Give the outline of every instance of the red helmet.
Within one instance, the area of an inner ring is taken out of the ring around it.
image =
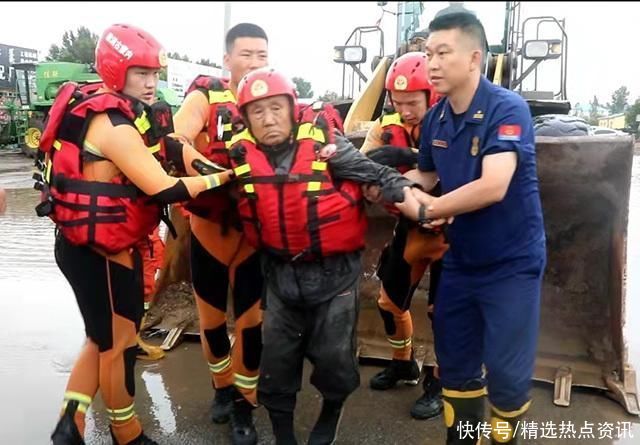
[[[441,98],[433,89],[433,88],[427,77],[427,63],[426,54],[421,52],[408,52],[396,59],[388,70],[385,83],[385,88],[389,91],[398,91],[402,92],[419,91],[428,91],[428,108],[432,106]]]
[[[159,69],[167,65],[166,54],[161,44],[152,36],[142,29],[129,25],[115,24],[105,30],[96,47],[96,69],[106,86],[116,91],[120,91],[124,88],[126,81],[126,75],[128,68],[135,66]]]
[[[294,116],[298,116],[298,110],[297,95],[295,85],[285,76],[281,73],[271,68],[265,67],[254,70],[246,74],[239,83],[238,88],[237,106],[240,111],[249,103],[257,100],[280,95],[286,95],[291,98]]]

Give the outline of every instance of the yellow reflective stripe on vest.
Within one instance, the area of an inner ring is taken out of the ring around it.
[[[230,90],[219,91],[215,91],[209,90],[208,95],[209,100],[209,104],[222,103],[230,102],[232,103],[236,103],[236,99],[233,94]]]
[[[328,170],[327,169],[327,162],[317,161],[313,161],[312,164],[312,169],[319,172]]]
[[[255,193],[255,189],[253,184],[245,184],[244,187],[245,192],[249,194],[251,194]]]
[[[56,139],[55,141],[54,139],[53,146],[54,148],[59,151],[61,149],[62,145],[61,141]]]
[[[307,191],[313,192],[322,190],[321,189],[321,182],[314,181],[308,183]]]
[[[255,376],[251,377],[235,373],[234,376],[234,381],[235,385],[241,388],[251,390],[256,388],[259,380],[259,376]]]
[[[50,179],[52,167],[52,163],[50,158],[48,157],[46,164],[44,177],[46,182],[49,183],[50,183]]]
[[[157,152],[160,151],[161,147],[161,145],[159,142],[158,144],[148,147],[149,152],[152,153],[152,154]]]
[[[143,111],[141,115],[134,120],[134,124],[139,132],[140,134],[144,134],[150,129],[151,125],[150,121],[148,120],[147,115],[145,111]]]
[[[251,168],[249,164],[245,163],[238,166],[234,168],[234,171],[237,176],[240,176],[251,172]]]
[[[254,144],[256,144],[256,141],[250,133],[248,129],[246,129],[241,132],[237,134],[232,137],[230,142],[231,144],[232,145],[240,141],[245,140]]]
[[[312,170],[316,173],[321,173],[327,170],[327,162],[319,161],[312,161]],[[307,191],[312,192],[321,191],[321,181],[310,181],[307,187]]]
[[[381,126],[383,127],[391,125],[402,125],[402,121],[399,113],[394,113],[390,114],[386,114],[382,116],[381,122]]]
[[[303,139],[312,139],[316,141],[321,143],[325,143],[325,136],[324,131],[314,126],[310,123],[304,123],[299,126],[297,137],[298,140]]]

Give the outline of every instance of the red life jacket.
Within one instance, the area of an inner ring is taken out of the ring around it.
[[[195,90],[199,90],[207,97],[209,104],[209,116],[206,128],[207,138],[207,145],[202,154],[216,164],[226,167],[230,167],[228,150],[235,125],[239,125],[243,122],[237,109],[235,96],[229,88],[229,80],[210,76],[200,75],[192,83],[188,89],[186,95]],[[224,215],[232,210],[232,203],[229,193],[228,187],[224,187],[208,190],[201,193],[194,199],[189,201],[185,206],[187,210],[201,217],[214,221],[220,221]]]
[[[382,138],[384,145],[389,145],[399,147],[416,148],[416,142],[403,125],[401,117],[398,112],[384,114],[380,119],[382,131]],[[407,166],[403,166],[396,170],[403,174],[411,169]]]
[[[301,122],[313,122],[315,126],[323,126],[329,132],[335,129],[344,134],[343,122],[339,113],[333,105],[321,101],[317,101],[300,109],[299,120]],[[317,125],[319,120],[322,125]]]
[[[41,153],[38,163],[45,176],[35,175],[36,187],[42,191],[42,202],[35,208],[39,216],[49,216],[56,224],[61,232],[72,244],[97,246],[109,253],[117,253],[132,246],[152,232],[160,222],[163,208],[155,203],[123,175],[115,177],[109,182],[88,181],[83,177],[83,146],[90,119],[95,115],[110,110],[119,110],[130,120],[139,131],[150,151],[161,161],[163,150],[163,139],[157,137],[158,128],[149,119],[143,103],[134,99],[114,93],[86,94],[74,83],[68,82],[61,88],[49,113],[39,147]]]
[[[238,208],[247,240],[256,248],[262,248],[285,259],[309,259],[356,251],[364,247],[367,222],[364,212],[360,185],[350,181],[340,181],[333,179],[327,162],[319,156],[320,149],[332,140],[331,135],[308,122],[301,122],[298,127],[296,140],[297,148],[288,174],[277,174],[263,151],[258,148],[248,129],[234,137],[230,157],[241,187]]]

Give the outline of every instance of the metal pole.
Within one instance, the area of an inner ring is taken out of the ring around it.
[[[230,26],[231,6],[231,2],[224,2],[224,17],[223,38],[222,40],[223,44],[223,48],[222,55],[226,54],[226,36]],[[228,77],[229,73],[223,63],[223,71],[222,73],[223,77]]]

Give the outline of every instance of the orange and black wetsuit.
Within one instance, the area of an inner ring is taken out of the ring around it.
[[[63,416],[72,416],[80,436],[84,433],[85,414],[99,388],[110,421],[112,434],[116,443],[127,444],[142,436],[142,427],[134,409],[134,366],[136,355],[136,337],[143,314],[143,273],[141,256],[135,245],[151,232],[152,228],[126,248],[116,251],[90,243],[80,244],[70,242],[63,224],[56,238],[55,249],[56,262],[74,291],[85,326],[87,339],[71,372],[64,397]],[[58,134],[77,137],[76,130],[81,128],[87,132],[79,138],[82,167],[82,182],[93,190],[102,190],[102,196],[107,196],[115,177],[135,187],[139,192],[140,199],[150,199],[156,206],[186,200],[229,179],[228,174],[178,178],[168,176],[147,146],[140,132],[127,117],[118,110],[111,109],[88,117],[85,125],[65,126],[72,120],[63,121]],[[206,160],[191,147],[185,146],[179,151],[187,173],[194,176],[198,173],[190,166],[192,159]],[[53,159],[68,149],[58,141],[58,147]],[[95,217],[108,222],[107,214]]]
[[[222,393],[218,390],[223,389],[227,391],[235,387],[253,407],[257,405],[256,392],[262,343],[261,333],[262,315],[260,305],[263,289],[263,280],[258,253],[247,242],[242,232],[229,188],[224,187],[208,193],[216,205],[216,209],[193,210],[190,216],[191,240],[191,274],[200,322],[200,330],[203,352],[208,364],[217,399]],[[195,147],[202,153],[216,153],[216,163],[229,165],[227,147],[231,137],[231,123],[217,118],[222,115],[216,112],[216,101],[225,101],[226,121],[231,107],[235,108],[235,94],[227,85],[224,90],[214,90],[198,87],[189,93],[174,119],[174,126],[177,134],[195,142]],[[232,351],[227,328],[227,304],[229,287],[231,291],[233,306],[235,343]],[[227,417],[223,414],[217,419],[214,405],[214,422],[224,422]],[[218,125],[224,125],[224,129],[214,128]]]

